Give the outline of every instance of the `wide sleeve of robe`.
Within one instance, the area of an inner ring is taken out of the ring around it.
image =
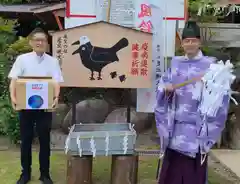
[[[172,76],[171,69],[168,69],[168,70],[162,77],[159,84],[157,92],[157,103],[155,109],[155,117],[158,134],[160,138],[160,150],[161,154],[164,154],[165,151],[168,146],[171,133],[172,133],[173,125],[170,125],[168,119],[169,114],[168,111],[168,105],[170,102],[170,98],[173,96],[166,96],[165,91],[165,86],[172,83]]]
[[[217,117],[208,117],[207,120],[207,136],[203,146],[205,154],[206,153],[208,153],[213,146],[221,137],[222,132],[225,127],[225,123],[227,119],[229,106],[230,102],[230,97],[229,95],[225,95],[223,99],[223,101],[222,105],[218,110],[216,116]]]

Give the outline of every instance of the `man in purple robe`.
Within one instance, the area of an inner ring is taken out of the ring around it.
[[[206,184],[207,178],[207,155],[211,148],[220,137],[226,121],[229,104],[229,96],[226,95],[221,106],[218,110],[216,116],[203,118],[199,112],[198,107],[201,101],[202,83],[200,79],[209,67],[211,63],[214,63],[216,59],[211,57],[204,56],[200,49],[200,27],[193,21],[186,22],[186,24],[182,34],[182,46],[185,52],[185,56],[172,57],[171,66],[163,77],[162,75],[161,83],[158,88],[157,97],[157,105],[155,109],[155,115],[158,133],[160,137],[161,154],[164,154],[163,162],[159,177],[158,184]],[[175,88],[176,84],[179,84],[194,78],[199,78],[199,80],[179,88]]]

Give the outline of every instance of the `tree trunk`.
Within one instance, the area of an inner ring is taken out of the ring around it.
[[[138,172],[138,155],[120,155],[118,156],[112,156],[111,175],[111,184],[137,184]]]
[[[227,130],[228,144],[231,149],[240,149],[240,109],[239,105],[236,105],[232,103],[230,105],[228,120]],[[236,73],[238,77],[237,78],[232,86],[231,85],[232,90],[236,91],[240,91],[240,78],[239,71],[236,72]],[[240,95],[233,95],[234,98],[239,102],[240,102]]]
[[[91,156],[82,156],[84,157],[76,156],[70,156],[68,157],[67,170],[67,184],[92,184],[92,160],[93,160]]]
[[[231,149],[240,149],[240,108],[238,107],[237,107],[235,112],[231,117],[229,121],[230,125],[230,127],[228,131],[230,139],[230,144],[229,144]]]

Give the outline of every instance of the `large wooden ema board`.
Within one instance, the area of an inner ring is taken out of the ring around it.
[[[115,88],[151,88],[152,66],[152,34],[144,32],[101,21],[52,33],[53,41],[53,55],[59,60],[64,78],[64,82],[61,86],[72,87],[92,87]]]

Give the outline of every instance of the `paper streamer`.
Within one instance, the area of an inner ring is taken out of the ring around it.
[[[65,154],[67,154],[69,150],[70,139],[69,135],[72,133],[75,126],[74,125],[72,126],[71,127],[69,131],[69,134],[66,139],[65,142]]]
[[[123,154],[126,154],[128,149],[128,134],[129,133],[125,132],[125,135],[123,139]]]
[[[90,142],[91,151],[93,155],[93,157],[96,157],[96,145],[94,139],[94,138],[92,135]]]
[[[109,134],[110,133],[106,132],[105,145],[106,145],[105,148],[105,156],[108,156],[109,148]]]
[[[68,154],[69,148],[70,139],[69,135],[68,135],[65,142],[65,154]]]
[[[223,102],[223,99],[225,95],[229,95],[232,100],[234,98],[232,97],[231,96],[232,92],[231,87],[231,85],[235,79],[236,78],[232,73],[233,66],[229,59],[224,65],[224,61],[220,61],[216,64],[211,64],[209,69],[202,79],[203,83],[202,98],[199,108],[200,112],[206,116],[210,116],[212,117],[216,116],[218,110],[221,106]]]
[[[77,141],[78,148],[79,152],[79,156],[82,157],[82,152],[83,150],[82,149],[80,136],[78,136]]]
[[[129,129],[133,132],[135,132],[134,127],[135,125],[131,123],[129,123]]]

